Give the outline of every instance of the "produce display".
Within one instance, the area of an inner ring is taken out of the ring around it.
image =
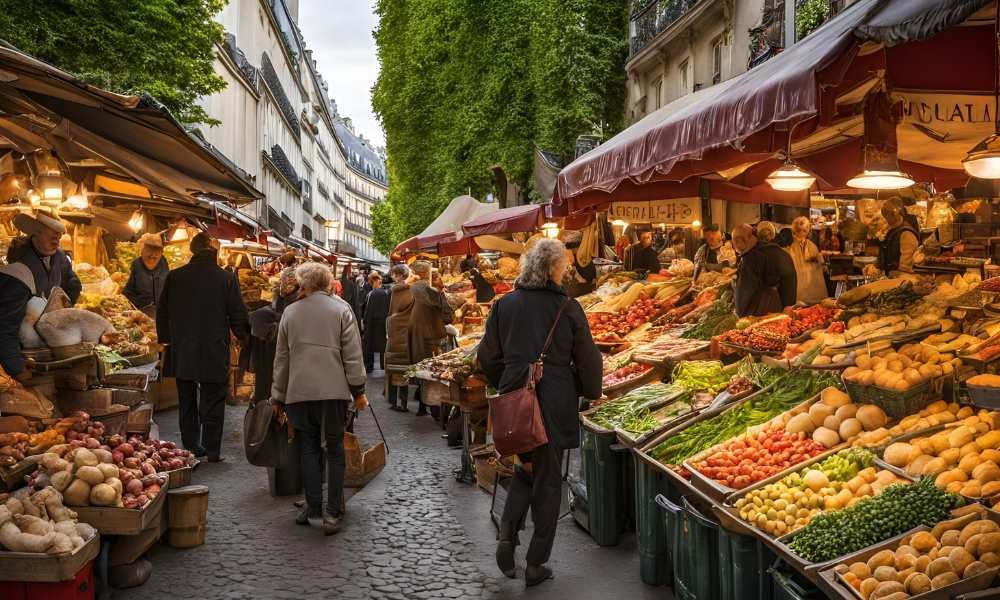
[[[244,268],[237,271],[240,291],[245,303],[260,301],[263,293],[268,291],[270,287],[270,283],[268,279],[255,270],[248,268]]]
[[[29,487],[40,489],[51,485],[56,491],[61,492],[68,506],[103,506],[136,509],[142,508],[154,499],[166,481],[165,475],[145,474],[140,470],[119,467],[114,464],[112,453],[105,448],[92,449],[78,446],[64,446],[60,451],[43,453],[39,462],[40,468],[29,482]]]
[[[635,356],[640,357],[644,360],[660,362],[701,351],[707,348],[708,344],[702,341],[679,338],[668,335],[659,337],[652,342],[636,347]]]
[[[734,310],[731,291],[727,288],[715,299],[711,301],[697,323],[687,329],[681,334],[682,338],[707,341],[735,327],[737,320]],[[696,306],[692,306],[692,312]]]
[[[881,427],[872,431],[862,432],[853,443],[857,446],[862,446],[871,448],[884,446],[891,439],[912,432],[919,431],[947,423],[951,423],[973,415],[974,410],[970,407],[963,407],[956,403],[949,404],[940,400],[932,403],[917,413],[904,417],[897,423],[889,428]]]
[[[978,287],[980,291],[994,293],[1000,292],[1000,277],[994,277],[985,280],[980,283]]]
[[[766,422],[778,415],[793,408],[816,394],[822,389],[836,384],[836,379],[830,374],[801,370],[788,373],[774,383],[773,387],[712,417],[691,425],[658,445],[651,453],[651,457],[685,476],[689,475],[680,465],[693,456],[711,447],[743,434],[749,428]]]
[[[627,383],[627,382],[641,378],[654,368],[649,365],[632,362],[622,367],[603,377],[602,386],[605,389]]]
[[[423,372],[433,378],[445,381],[463,382],[475,373],[475,360],[478,344],[470,347],[460,347],[444,353],[425,359],[417,364],[409,367],[406,372],[407,377],[414,377]]]
[[[803,559],[813,563],[829,561],[902,534],[920,525],[932,527],[949,516],[949,512],[961,503],[960,497],[937,488],[931,478],[925,478],[913,484],[891,484],[877,495],[857,502],[852,506],[838,511],[821,513],[814,516],[810,522],[797,531],[787,545],[792,552]]]
[[[621,336],[648,322],[660,312],[661,302],[640,294],[636,299],[614,313],[602,312],[590,312],[586,314],[594,340],[598,342],[604,341],[621,342]],[[631,290],[640,286],[636,285]]]
[[[783,351],[788,341],[787,336],[764,329],[733,329],[720,336],[720,341],[724,343],[762,353],[777,354]]]
[[[194,454],[187,450],[178,448],[174,442],[157,440],[146,437],[135,435],[130,436],[126,439],[119,433],[106,438],[107,446],[111,449],[112,461],[122,469],[131,470],[133,477],[138,478],[153,474],[172,471],[194,465],[196,461]]]
[[[864,432],[872,432],[884,427],[887,422],[887,417],[883,410],[877,406],[868,404],[859,405],[852,402],[849,396],[835,387],[828,387],[821,392],[820,400],[812,404],[806,411],[792,417],[785,423],[785,429],[790,433],[801,433],[811,436],[813,440],[821,444],[828,449],[845,442],[854,443]]]
[[[73,552],[81,547],[98,533],[90,524],[77,522],[77,514],[65,506],[63,496],[51,485],[38,490],[30,487],[21,488],[11,494],[0,494],[0,549],[16,552],[39,553],[54,555]]]
[[[774,319],[768,319],[760,324],[750,325],[751,330],[764,331],[791,340],[811,331],[828,327],[840,311],[838,309],[820,304],[807,307],[795,307],[790,309],[778,318]]]
[[[838,565],[835,570],[841,580],[855,590],[863,600],[897,599],[901,600],[942,588],[987,572],[1000,565],[1000,525],[984,516],[982,507],[973,505],[962,515],[938,523],[930,530],[919,531],[902,539],[899,544],[879,551],[866,560]],[[979,589],[990,586],[991,576],[983,582]]]
[[[687,332],[682,336],[687,338],[708,340],[713,336],[703,337],[709,329],[721,328],[720,333],[733,325],[723,325],[728,322],[730,318],[725,313],[732,313],[733,309],[731,299],[727,296],[728,288],[709,288],[698,293],[692,301],[675,307],[663,315],[662,320],[667,323],[697,323],[705,325],[697,335]],[[732,314],[732,322],[735,323],[736,317]],[[708,316],[711,321],[701,321]]]
[[[795,473],[789,475],[776,482],[751,491],[734,503],[741,519],[775,537],[792,532],[809,523],[813,517],[821,512],[831,512],[852,506],[861,500],[876,495],[886,486],[895,483],[907,483],[888,470],[879,470],[872,466],[876,456],[870,451],[855,448],[841,451]]]
[[[632,362],[633,351],[630,348],[614,354],[605,355],[603,359],[603,375],[607,375],[627,365]]]
[[[589,421],[608,429],[620,428],[637,435],[650,430],[665,422],[691,410],[690,394],[678,394],[678,388],[672,384],[656,383],[639,387],[616,399],[604,403],[588,416]],[[654,410],[649,407],[669,397],[676,398],[665,405]]]
[[[933,479],[937,486],[969,498],[989,497],[1000,493],[1000,431],[996,430],[1000,423],[1000,413],[981,410],[979,413],[962,419],[960,424],[926,436],[917,437],[905,442],[897,442],[886,447],[883,456],[886,463],[905,470],[912,477],[926,476]]]
[[[961,360],[951,353],[942,353],[930,346],[921,344],[908,344],[901,347],[898,352],[889,349],[881,351],[872,357],[866,354],[859,354],[855,359],[855,366],[846,368],[842,375],[846,381],[868,386],[873,385],[886,390],[904,391],[944,375],[949,375],[962,365]]]
[[[721,362],[717,361],[681,361],[674,366],[671,375],[671,380],[675,386],[679,386],[689,391],[702,391],[714,394],[724,389],[730,380],[731,375],[725,371]]]

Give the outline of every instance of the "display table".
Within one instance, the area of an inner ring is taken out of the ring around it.
[[[440,380],[418,375],[416,378],[421,388],[421,399],[424,404],[430,406],[438,406],[442,405],[453,406],[460,410],[462,417],[463,436],[462,445],[461,468],[455,471],[456,480],[466,483],[475,483],[475,479],[471,454],[471,417],[473,412],[485,410],[488,406],[485,385],[474,378],[469,379],[462,383]]]

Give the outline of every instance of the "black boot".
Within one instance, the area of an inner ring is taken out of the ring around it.
[[[527,565],[525,572],[526,587],[531,587],[539,584],[549,579],[553,578],[553,571],[544,565]]]
[[[496,558],[497,564],[502,573],[509,578],[516,578],[515,549],[519,542],[516,525],[505,521],[501,521],[496,552]]]

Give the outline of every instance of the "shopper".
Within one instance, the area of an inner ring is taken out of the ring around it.
[[[809,237],[811,230],[811,223],[807,217],[801,216],[794,220],[791,227],[792,237],[792,242],[786,250],[791,257],[796,271],[797,289],[796,301],[808,304],[817,304],[827,296],[826,284],[823,275],[822,259],[818,247]]]
[[[387,321],[387,342],[385,360],[387,366],[404,367],[410,365],[409,340],[409,325],[414,299],[408,280],[411,270],[404,264],[397,264],[390,269],[389,274],[393,281],[390,297],[389,314]],[[407,412],[408,386],[394,386],[387,380],[389,409],[400,412]]]
[[[300,289],[300,299],[286,309],[279,323],[271,399],[282,406],[301,443],[301,463],[306,502],[295,523],[322,527],[327,536],[341,529],[344,513],[343,484],[345,468],[344,431],[349,403],[352,397],[357,410],[367,408],[361,344],[352,308],[342,299],[329,293],[331,276],[328,268],[316,263],[306,263],[296,268],[295,276]],[[324,512],[322,503],[321,433],[325,438],[327,471],[327,504]]]
[[[473,267],[467,271],[470,274],[475,291],[476,299],[476,303],[488,303],[495,297],[496,293],[492,285],[485,280],[478,267]]]
[[[385,369],[386,327],[386,320],[389,314],[390,294],[388,290],[382,286],[382,276],[376,271],[372,271],[369,276],[369,282],[372,288],[365,301],[363,317],[364,321],[364,359],[367,373],[371,373],[374,369],[374,354],[379,353],[379,364],[381,369]]]
[[[413,298],[413,305],[408,328],[408,337],[410,364],[415,364],[438,353],[442,343],[447,337],[445,326],[453,321],[454,312],[448,304],[440,286],[436,287],[432,286],[432,269],[430,263],[423,261],[416,261],[411,266],[411,271],[416,279],[410,286]],[[418,388],[417,397],[420,401],[416,415],[421,416],[428,414]]]
[[[254,402],[260,402],[270,398],[273,381],[273,369],[276,350],[278,326],[284,309],[298,298],[299,287],[294,275],[295,269],[291,268],[281,272],[272,303],[250,313],[249,319],[251,332],[250,345],[251,363],[254,374]]]
[[[61,288],[67,295],[71,303],[75,304],[82,290],[82,284],[73,269],[70,259],[60,248],[60,240],[67,231],[62,221],[54,214],[44,210],[36,210],[34,214],[20,213],[13,218],[13,225],[29,237],[15,239],[8,249],[7,264],[21,263],[29,268],[35,281],[34,295],[44,298],[48,298],[53,288]]]
[[[732,268],[736,262],[736,255],[730,242],[724,240],[719,225],[714,223],[706,226],[703,231],[704,242],[695,253],[693,278],[696,280],[701,274],[707,271],[720,271],[724,268]]]
[[[218,266],[218,241],[201,231],[189,243],[192,256],[189,263],[169,273],[157,307],[156,322],[158,340],[167,347],[164,363],[164,376],[177,378],[180,427],[184,446],[198,456],[207,455],[209,462],[222,462],[221,447],[230,364],[230,332],[239,340],[245,340],[249,333],[248,316],[235,274],[227,272]]]
[[[630,260],[626,268],[632,271],[645,271],[649,273],[658,273],[660,270],[660,265],[656,251],[652,246],[652,231],[648,230],[640,233],[639,242],[631,246],[629,256]]]
[[[784,307],[794,305],[796,298],[797,282],[795,268],[788,254],[772,242],[761,242],[748,224],[740,224],[732,232],[734,248],[740,257],[734,293],[735,313],[740,316],[756,316],[783,311]]]
[[[151,316],[155,316],[155,306],[162,292],[169,269],[167,262],[163,255],[163,241],[160,235],[155,233],[146,233],[141,236],[138,242],[140,255],[132,261],[130,268],[130,274],[122,293],[131,302],[133,306]]]
[[[914,261],[913,257],[919,243],[919,236],[917,230],[905,222],[905,210],[901,199],[897,196],[893,196],[885,201],[880,211],[888,224],[889,229],[880,245],[879,264],[886,276],[893,277],[897,276],[901,273],[912,273]]]
[[[460,270],[463,272],[468,272],[474,269],[478,269],[478,263],[477,259],[472,253],[467,254],[460,264]]]
[[[563,244],[557,240],[547,239],[535,244],[524,257],[514,291],[496,301],[487,321],[485,333],[478,350],[478,359],[490,383],[501,393],[511,392],[525,385],[530,364],[539,359],[548,333],[555,323],[551,344],[543,357],[544,370],[536,389],[549,443],[521,456],[509,490],[500,525],[500,539],[496,552],[497,565],[508,578],[516,575],[514,553],[520,525],[531,507],[534,531],[526,556],[525,578],[529,587],[552,577],[552,570],[545,566],[551,554],[562,497],[562,463],[565,450],[577,447],[579,443],[578,401],[580,396],[596,400],[601,394],[602,357],[593,340],[581,305],[568,297],[559,283],[568,266]]]
[[[360,308],[359,287],[352,272],[352,268],[350,262],[343,267],[340,282],[341,288],[340,297],[346,301],[351,306],[356,318],[357,324],[360,328]]]

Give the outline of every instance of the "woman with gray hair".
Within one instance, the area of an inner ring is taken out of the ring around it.
[[[283,405],[288,418],[301,440],[301,463],[306,502],[295,523],[322,527],[327,535],[336,533],[342,525],[344,511],[343,490],[345,459],[343,440],[348,404],[352,397],[356,408],[361,411],[368,406],[365,392],[366,374],[363,363],[360,338],[352,307],[342,299],[329,293],[331,274],[328,268],[318,263],[304,263],[296,268],[295,274],[300,290],[300,299],[285,309],[279,324],[271,400]],[[321,432],[325,434],[328,494],[326,510],[322,509]]]
[[[549,442],[521,456],[507,498],[500,525],[500,539],[496,552],[497,567],[508,577],[516,577],[515,548],[518,543],[518,530],[530,506],[534,529],[526,560],[525,578],[529,587],[552,577],[552,570],[545,566],[551,554],[559,513],[562,487],[561,467],[565,450],[577,447],[579,442],[578,397],[595,399],[601,396],[602,358],[592,338],[582,307],[568,296],[560,284],[569,265],[563,244],[559,240],[545,239],[537,242],[522,258],[521,272],[511,293],[496,301],[488,317],[485,333],[478,350],[478,359],[489,381],[502,395],[525,386],[530,365],[541,359],[544,364],[543,375],[535,387]],[[551,344],[544,349],[551,330]]]

